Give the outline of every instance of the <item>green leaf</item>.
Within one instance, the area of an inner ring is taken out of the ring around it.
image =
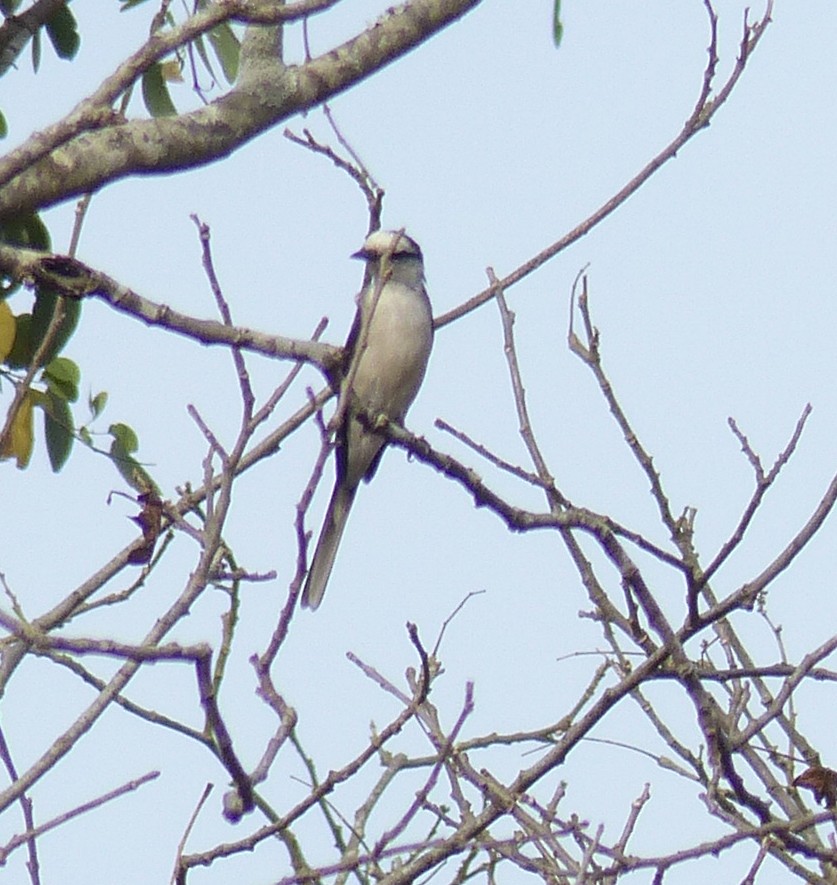
[[[37,287],[35,302],[32,314],[32,341],[35,349],[39,346],[44,339],[58,302],[59,296],[51,289],[44,287]],[[49,364],[64,347],[75,330],[77,326],[81,310],[81,301],[76,299],[64,299],[64,315],[53,340],[42,359],[42,364]]]
[[[144,102],[148,111],[153,117],[174,116],[177,112],[169,93],[163,73],[162,63],[156,62],[142,75],[142,93]]]
[[[44,426],[47,452],[53,472],[58,473],[66,462],[71,452],[74,440],[72,415],[68,403],[64,398],[57,396],[50,389],[47,393],[47,400],[44,410]]]
[[[117,423],[110,425],[108,431],[114,439],[111,449],[112,451],[115,444],[124,452],[129,454],[137,451],[139,446],[137,434],[130,426],[123,423]]]
[[[208,35],[209,41],[221,66],[225,78],[231,85],[235,80],[238,73],[240,54],[240,42],[229,23],[223,22],[211,30]]]
[[[28,213],[10,217],[0,222],[0,241],[16,246],[40,250],[49,251],[51,247],[50,233],[37,213]],[[7,297],[20,288],[20,283],[0,276],[0,298]]]
[[[80,369],[74,361],[64,357],[57,357],[50,362],[44,370],[43,375],[47,385],[49,393],[68,402],[75,402],[78,398],[78,389],[80,378]]]
[[[41,51],[40,32],[38,29],[32,36],[32,60],[33,70],[36,74],[39,69],[41,57]]]
[[[5,138],[8,134],[8,126],[7,121],[3,113],[0,110],[0,139]]]
[[[122,12],[146,2],[146,0],[123,0],[122,4],[120,8],[120,12]]]
[[[0,240],[12,245],[39,250],[49,251],[51,247],[51,240],[48,230],[37,213],[31,213],[10,217],[0,222]]]
[[[45,24],[47,33],[58,57],[64,59],[72,59],[78,51],[80,44],[80,39],[75,18],[66,4],[58,8],[54,15]]]
[[[138,448],[138,441],[136,433],[127,424],[119,423],[110,426],[109,433],[114,437],[110,449],[110,457],[122,476],[131,487],[140,492],[147,492],[152,490],[159,493],[159,488],[147,472],[132,455]]]
[[[213,80],[217,82],[218,79],[212,66],[211,62],[207,53],[203,35],[199,35],[192,44],[205,68],[206,68]]]
[[[100,391],[95,396],[89,397],[88,404],[91,414],[93,420],[99,417],[103,412],[107,402],[108,396],[107,391]]]
[[[561,6],[561,0],[554,0],[553,27],[553,38],[556,49],[559,47],[563,36],[563,25],[560,20]]]

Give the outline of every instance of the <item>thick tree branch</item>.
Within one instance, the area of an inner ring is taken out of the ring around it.
[[[362,33],[333,50],[302,65],[283,67],[277,58],[251,58],[233,90],[205,107],[174,117],[126,121],[112,112],[109,104],[147,68],[174,48],[164,34],[156,35],[124,65],[123,75],[109,78],[96,95],[81,104],[64,120],[32,138],[0,164],[0,195],[0,218],[49,206],[66,199],[100,189],[105,184],[135,174],[165,173],[203,165],[228,155],[265,130],[348,89],[416,47],[481,2],[477,0],[416,0],[388,10],[379,20]],[[232,15],[235,4],[221,3],[222,16],[217,3],[205,9],[198,33],[187,32],[190,40]]]
[[[276,336],[214,320],[201,319],[183,314],[165,305],[147,299],[105,274],[92,268],[73,258],[25,249],[20,249],[0,244],[0,272],[13,279],[45,286],[68,298],[99,297],[121,312],[129,314],[149,325],[169,330],[206,344],[223,344],[272,356],[313,363],[328,373],[340,362],[341,349],[324,343]]]

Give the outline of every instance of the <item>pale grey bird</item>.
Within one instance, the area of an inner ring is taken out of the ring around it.
[[[376,470],[387,440],[363,426],[356,416],[359,410],[373,416],[381,413],[401,423],[417,393],[425,373],[433,341],[432,310],[425,286],[423,259],[419,245],[403,232],[378,230],[369,235],[361,249],[353,256],[367,261],[366,285],[357,297],[358,309],[346,346],[346,372],[342,379],[338,407],[346,401],[343,423],[337,432],[336,459],[336,481],[302,594],[301,605],[314,610],[320,605],[333,567],[338,547],[361,479],[369,481]]]

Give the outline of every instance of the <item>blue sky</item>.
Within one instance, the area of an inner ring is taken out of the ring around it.
[[[576,503],[606,512],[664,543],[649,492],[589,374],[565,346],[570,288],[580,268],[588,266],[592,308],[608,373],[624,407],[661,473],[674,510],[697,507],[696,543],[706,563],[733,528],[753,486],[752,473],[726,423],[732,415],[768,465],[784,446],[806,402],[815,407],[802,441],[742,548],[715,583],[722,594],[760,571],[810,515],[834,473],[837,396],[835,389],[835,126],[837,9],[813,0],[776,6],[774,20],[731,99],[705,130],[597,229],[508,293],[535,430],[560,488]],[[386,189],[384,225],[406,228],[423,246],[434,309],[441,314],[486,286],[486,266],[502,277],[592,213],[677,134],[699,94],[709,29],[699,1],[564,3],[565,40],[557,51],[550,40],[550,5],[487,1],[472,14],[330,105],[345,134]],[[559,541],[549,532],[513,536],[460,489],[428,468],[389,451],[374,482],[360,493],[323,606],[315,615],[301,613],[277,667],[277,680],[299,713],[302,735],[324,770],[342,764],[396,708],[345,659],[349,649],[396,681],[414,659],[403,625],[414,620],[428,644],[465,594],[482,590],[451,625],[440,654],[446,671],[433,696],[449,725],[457,717],[467,679],[475,682],[477,703],[467,734],[537,727],[563,716],[600,659],[564,655],[603,647],[595,626],[577,615],[589,605]],[[324,314],[331,319],[325,339],[341,344],[351,321],[361,268],[348,258],[365,237],[365,206],[354,185],[326,161],[289,143],[278,126],[221,163],[185,174],[122,181],[95,196],[78,256],[154,300],[200,316],[214,316],[191,212],[211,226],[216,266],[237,323],[305,338]],[[34,795],[43,818],[160,765],[163,777],[132,798],[132,833],[119,828],[125,809],[96,811],[95,828],[78,822],[43,840],[44,868],[68,883],[87,881],[90,853],[118,838],[121,848],[101,858],[101,881],[161,882],[170,870],[177,839],[207,779],[218,784],[193,838],[193,850],[242,835],[216,819],[224,774],[205,753],[113,712]],[[172,338],[91,301],[68,353],[82,365],[84,390],[109,390],[106,420],[130,423],[165,494],[199,478],[204,443],[184,407],[191,402],[220,437],[230,440],[239,418],[235,373],[226,353]],[[130,506],[105,499],[121,482],[107,461],[79,449],[60,476],[51,475],[41,446],[26,473],[5,465],[0,569],[31,617],[47,609],[131,539]],[[274,724],[254,696],[247,655],[264,647],[294,570],[294,508],[316,454],[318,434],[312,425],[290,439],[279,456],[240,483],[227,536],[240,562],[257,573],[277,569],[277,581],[246,589],[238,652],[224,704],[246,767],[255,764]],[[467,462],[518,506],[545,509],[537,493],[486,465],[432,425],[441,416],[510,461],[529,465],[517,429],[496,306],[490,304],[439,332],[425,383],[407,426]],[[696,791],[633,751],[588,743],[565,765],[566,805],[613,837],[646,780],[654,784],[635,849],[662,852],[721,831],[704,817]],[[26,60],[0,87],[12,145],[68,110],[143,39],[152,10],[76,2],[83,49],[72,65],[45,56],[37,77]],[[769,594],[768,609],[792,661],[832,634],[834,528],[831,522]],[[39,739],[67,725],[92,697],[79,683],[34,659],[21,669],[5,700],[4,726],[22,768],[45,748],[27,739],[38,720]],[[67,631],[138,641],[195,561],[194,544],[180,538],[159,577],[120,614],[98,613]],[[132,682],[133,697],[200,719],[191,672],[163,664]],[[321,52],[373,20],[385,5],[361,0],[311,21],[312,49]],[[830,763],[827,688],[799,692],[800,726]],[[634,709],[622,705],[595,735],[662,751]],[[237,869],[251,881],[273,881],[285,858],[271,848],[194,881],[226,882]],[[741,34],[743,6],[720,0],[720,85],[730,73]],[[223,598],[205,600],[173,638],[215,640]],[[766,622],[755,615],[735,620],[765,662],[779,656]],[[283,808],[303,791],[289,762],[276,773],[270,798]],[[248,359],[259,394],[268,395],[287,367],[262,358]],[[74,208],[68,204],[47,213],[57,251],[66,249]],[[315,111],[287,125],[330,137],[321,114]],[[309,370],[280,414],[296,409],[319,376]],[[661,597],[674,607],[683,590],[653,568]],[[743,876],[753,852],[743,849],[724,861],[731,876]],[[682,698],[660,688],[658,700],[689,720]],[[320,489],[310,518],[316,532],[331,478]],[[690,810],[680,827],[663,826],[674,806]],[[495,761],[501,772],[527,762],[510,757]],[[174,100],[191,104],[186,85]]]

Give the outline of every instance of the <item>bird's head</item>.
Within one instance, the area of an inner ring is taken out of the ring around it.
[[[406,259],[422,260],[422,253],[420,247],[411,237],[400,231],[377,230],[370,234],[366,239],[361,249],[351,256],[369,261],[376,261],[388,255],[395,261]]]
[[[401,231],[378,230],[370,234],[366,239],[361,249],[352,256],[367,261],[365,285],[369,285],[372,280],[392,280],[416,288],[422,287],[424,282],[424,269],[421,249],[413,239]]]

